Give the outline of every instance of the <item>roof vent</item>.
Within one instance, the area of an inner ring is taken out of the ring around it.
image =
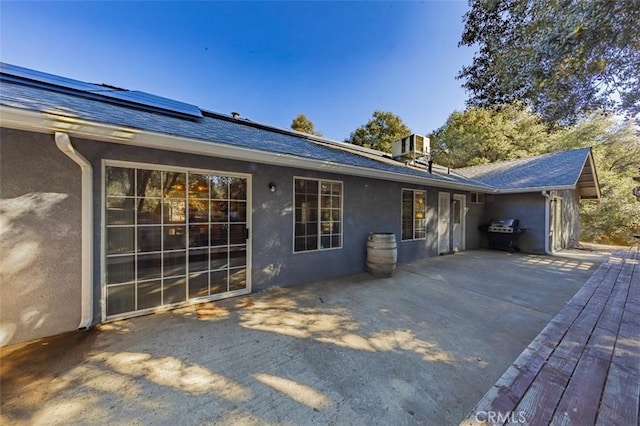
[[[238,112],[231,112],[231,116],[235,119],[238,119],[240,117],[240,113]]]

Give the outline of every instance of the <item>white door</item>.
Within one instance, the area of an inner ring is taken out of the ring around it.
[[[453,212],[452,216],[453,220],[452,228],[453,246],[453,251],[463,251],[465,248],[465,228],[466,206],[466,195],[462,194],[453,194]]]
[[[450,193],[446,192],[439,192],[438,199],[438,253],[445,253],[450,251],[449,239],[450,217]]]

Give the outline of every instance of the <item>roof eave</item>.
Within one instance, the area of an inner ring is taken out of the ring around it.
[[[600,190],[599,183],[595,167],[595,163],[593,157],[592,148],[589,147],[580,171],[575,181],[574,186],[580,193],[581,199],[600,199],[601,195]],[[586,176],[588,181],[590,176],[590,181],[588,186],[581,185],[581,181],[587,167],[589,168],[589,172]],[[592,190],[596,193],[592,195],[583,195],[583,189],[589,192]]]
[[[576,189],[576,185],[558,185],[556,186],[544,186],[534,187],[518,188],[498,189],[496,193],[499,194],[508,194],[527,193],[547,191],[572,190]]]
[[[592,148],[589,148],[589,152],[588,157],[585,163],[585,167],[588,160],[588,162],[592,172],[594,184],[595,189],[596,193],[595,197],[583,197],[586,199],[601,199],[601,194],[597,172],[595,165],[595,161],[594,161]]]
[[[41,112],[0,105],[0,126],[9,128],[46,133],[65,132],[72,136],[114,143],[202,155],[282,166],[303,168],[312,170],[386,180],[451,189],[490,193],[494,192],[489,188],[431,179],[427,176],[420,177],[350,165],[341,164],[329,161],[300,157],[288,154],[263,151],[230,145],[228,144],[175,136],[127,127],[96,122],[54,112]]]

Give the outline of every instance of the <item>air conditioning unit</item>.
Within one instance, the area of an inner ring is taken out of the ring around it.
[[[392,157],[397,160],[414,160],[421,157],[425,157],[430,155],[430,141],[428,137],[416,134],[412,134],[398,141],[393,142],[392,147]]]

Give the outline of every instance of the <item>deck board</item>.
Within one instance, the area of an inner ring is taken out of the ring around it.
[[[575,320],[583,309],[583,305],[593,296],[598,286],[611,267],[610,263],[605,263],[591,276],[581,290],[570,300],[559,314],[551,320],[538,336],[516,360],[473,410],[474,413],[491,411],[503,413],[512,412],[543,366],[551,353],[560,341],[569,327]]]
[[[589,424],[638,424],[640,392],[640,257],[637,248],[613,253],[594,273],[585,284],[514,362],[461,423],[465,425],[488,424],[480,421],[488,412],[499,413],[500,422],[490,424],[516,424],[523,419],[530,424],[584,425]]]
[[[631,275],[633,264],[625,263],[613,286],[612,292],[592,333],[589,338],[582,356],[576,366],[573,374],[554,413],[552,424],[575,424],[579,425],[594,424],[597,415],[598,405],[607,377],[614,350],[615,343],[621,323],[623,313],[628,294]]]
[[[612,358],[602,398],[599,406],[596,424],[601,425],[618,425],[637,424],[640,410],[640,355],[637,348],[640,344],[640,265],[640,256],[636,250],[636,264],[629,285],[629,290]]]

